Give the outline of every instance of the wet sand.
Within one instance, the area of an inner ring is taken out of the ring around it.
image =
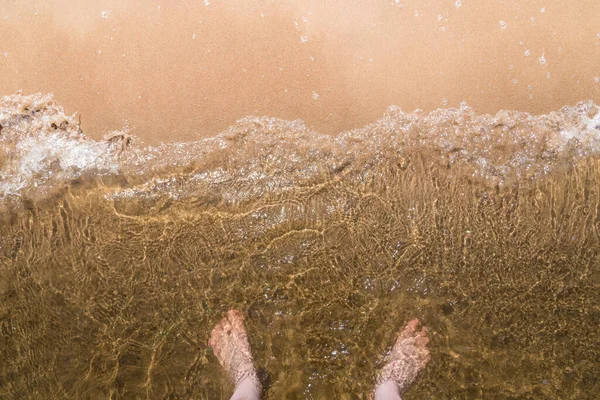
[[[321,133],[333,134],[370,123],[382,115],[387,107],[394,104],[407,111],[459,105],[462,100],[482,113],[507,109],[543,113],[587,99],[600,103],[600,41],[600,3],[591,0],[573,2],[545,1],[433,1],[429,2],[384,0],[361,3],[346,1],[259,2],[255,1],[151,1],[142,3],[104,0],[92,2],[30,0],[0,4],[0,89],[3,95],[22,89],[26,92],[53,92],[69,113],[80,112],[84,131],[95,138],[112,129],[121,129],[126,121],[146,142],[180,141],[212,136],[242,117],[253,115],[303,120]]]

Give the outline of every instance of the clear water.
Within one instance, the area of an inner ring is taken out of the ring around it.
[[[418,316],[431,330],[431,362],[405,398],[592,398],[598,391],[600,300],[600,164],[598,158],[598,107],[586,102],[539,117],[505,110],[494,116],[477,114],[467,107],[406,114],[392,107],[385,117],[362,129],[333,136],[319,135],[298,122],[248,117],[216,137],[202,141],[150,147],[119,132],[100,142],[87,138],[49,95],[2,97],[0,183],[3,210],[0,227],[0,398],[20,398],[228,398],[232,390],[207,344],[210,331],[228,308],[244,311],[251,345],[270,399],[364,398],[372,387],[380,359],[405,321]]]

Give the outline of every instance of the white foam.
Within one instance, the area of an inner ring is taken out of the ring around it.
[[[26,188],[43,186],[49,182],[63,182],[74,179],[87,172],[114,173],[118,172],[118,161],[115,155],[115,142],[91,140],[80,132],[74,116],[65,116],[63,108],[55,104],[52,95],[38,95],[25,96],[17,94],[1,98],[0,119],[3,135],[0,147],[7,156],[0,172],[0,199],[10,195],[17,195]]]
[[[384,117],[370,125],[334,136],[322,135],[307,128],[302,121],[286,121],[275,118],[246,117],[215,137],[193,142],[164,144],[157,146],[132,145],[119,157],[119,151],[125,144],[118,133],[103,141],[91,140],[80,132],[75,118],[64,115],[63,109],[55,103],[51,95],[24,96],[19,94],[0,98],[0,124],[3,128],[0,143],[0,199],[67,185],[72,180],[84,175],[122,174],[136,177],[141,183],[133,188],[117,190],[106,198],[170,196],[177,198],[194,195],[220,196],[227,201],[241,201],[266,192],[287,190],[322,176],[352,173],[356,179],[367,180],[376,172],[378,163],[383,160],[426,149],[438,149],[426,154],[438,154],[445,165],[461,165],[480,180],[503,183],[503,179],[544,176],[554,169],[558,159],[600,154],[600,108],[591,102],[583,102],[546,115],[535,116],[513,111],[500,111],[496,115],[478,114],[464,103],[458,108],[445,108],[426,113],[419,109],[407,114],[397,107],[390,107]],[[195,172],[189,174],[171,173],[192,165]],[[531,95],[534,87],[529,84],[526,88]],[[318,100],[320,95],[313,91],[313,99]]]

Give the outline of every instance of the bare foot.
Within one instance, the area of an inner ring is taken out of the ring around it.
[[[420,370],[422,370],[430,360],[429,351],[426,346],[429,341],[427,334],[427,328],[423,327],[420,333],[417,329],[419,324],[418,318],[410,321],[404,330],[398,334],[396,342],[391,350],[385,357],[385,365],[382,370],[377,381],[376,390],[385,383],[388,385],[390,381],[395,382],[401,395],[412,385]]]
[[[247,334],[243,322],[244,318],[242,313],[237,310],[230,310],[227,314],[216,326],[213,330],[209,340],[209,344],[220,363],[234,381],[236,388],[244,380],[248,378],[259,393],[261,391],[260,384],[257,376],[249,344]]]

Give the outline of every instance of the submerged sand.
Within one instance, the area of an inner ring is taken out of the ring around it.
[[[590,398],[600,390],[597,374],[600,267],[600,182],[598,106],[586,102],[541,116],[506,111],[493,115],[478,114],[468,107],[407,114],[392,108],[386,116],[364,128],[335,136],[321,135],[300,123],[268,118],[245,118],[213,139],[154,147],[135,140],[125,147],[125,135],[97,141],[89,138],[49,95],[15,96],[2,98],[2,219],[0,225],[0,319],[1,337],[0,394],[6,398],[226,398],[231,389],[206,343],[211,329],[227,309],[240,309],[246,316],[252,349],[269,395],[275,398],[351,398],[371,390],[380,360],[401,324],[416,316],[430,327],[432,362],[406,398]]]

